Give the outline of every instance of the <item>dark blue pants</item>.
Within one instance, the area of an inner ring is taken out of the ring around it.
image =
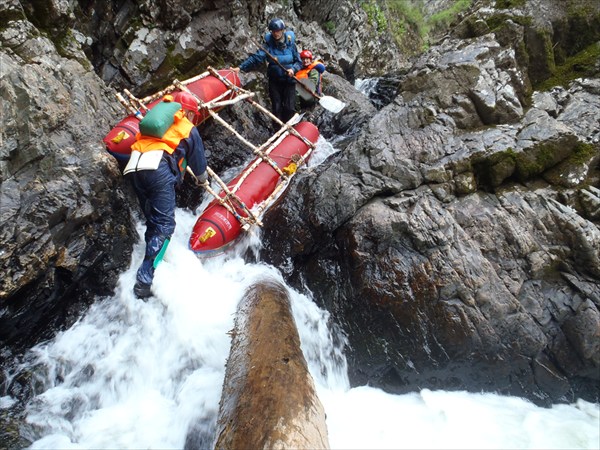
[[[144,260],[138,270],[136,278],[138,282],[148,285],[152,284],[155,268],[163,254],[175,229],[175,215],[176,197],[175,193],[176,177],[166,161],[162,160],[157,170],[147,170],[135,172],[131,174],[132,183],[146,220],[146,228],[145,237],[146,247]]]
[[[269,79],[269,93],[273,114],[281,120],[281,121],[286,122],[294,115],[295,111],[296,92],[295,83],[291,83],[287,80],[281,80]]]

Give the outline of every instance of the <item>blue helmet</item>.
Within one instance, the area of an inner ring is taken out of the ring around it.
[[[279,18],[275,18],[270,21],[268,25],[268,29],[271,31],[278,31],[283,30],[286,28],[285,24],[283,20]]]

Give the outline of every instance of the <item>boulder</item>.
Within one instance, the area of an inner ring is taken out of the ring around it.
[[[346,147],[315,170],[300,173],[286,199],[265,218],[263,258],[284,269],[288,279],[299,287],[306,285],[347,334],[350,378],[353,385],[371,384],[399,394],[421,388],[483,390],[527,397],[542,404],[583,398],[598,402],[600,367],[591,352],[597,339],[600,245],[597,216],[600,149],[595,123],[599,120],[597,78],[576,80],[569,86],[532,94],[527,63],[510,41],[488,32],[474,37],[448,38],[423,55],[400,77],[398,95],[366,121]]]
[[[109,295],[114,291],[117,275],[127,266],[135,232],[129,207],[129,193],[122,181],[116,162],[104,149],[101,141],[104,133],[118,117],[112,93],[90,68],[75,59],[59,56],[54,43],[23,17],[23,11],[11,3],[13,19],[0,35],[0,81],[3,94],[4,116],[0,165],[1,198],[0,202],[1,242],[0,266],[3,276],[0,285],[0,342],[15,349],[31,345],[78,318],[81,310],[98,295]]]

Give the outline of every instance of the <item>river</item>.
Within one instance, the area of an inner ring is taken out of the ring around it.
[[[25,433],[35,449],[122,449],[155,448],[211,447],[230,342],[236,308],[247,287],[262,279],[284,280],[277,268],[261,263],[246,263],[241,254],[260,247],[260,230],[253,230],[228,254],[202,261],[188,249],[189,232],[197,219],[188,210],[177,209],[177,228],[164,259],[155,273],[155,296],[144,302],[135,298],[131,290],[137,268],[143,256],[143,225],[138,223],[140,239],[135,246],[130,267],[120,277],[115,296],[99,299],[77,323],[48,342],[31,350],[23,365],[35,373],[36,395],[28,406]],[[392,395],[368,386],[350,388],[344,355],[344,337],[330,326],[328,313],[317,307],[307,292],[298,292],[289,288],[294,316],[299,330],[303,350],[326,412],[331,447],[338,449],[461,448],[496,449],[515,448],[600,448],[600,406],[580,400],[573,404],[541,408],[523,399],[497,395],[425,390],[404,395]],[[311,166],[317,164],[334,150],[321,140]],[[0,408],[7,408],[14,400],[4,396],[0,401]]]

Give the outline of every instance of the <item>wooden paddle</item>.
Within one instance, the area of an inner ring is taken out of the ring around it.
[[[300,86],[318,100],[320,105],[326,109],[334,113],[338,113],[345,107],[345,103],[331,96],[319,95],[308,87],[303,84],[295,75],[291,76],[295,79]],[[265,48],[259,45],[260,49],[264,51],[267,56],[273,61],[283,70],[287,73],[287,69],[278,61],[276,57],[272,56]]]

